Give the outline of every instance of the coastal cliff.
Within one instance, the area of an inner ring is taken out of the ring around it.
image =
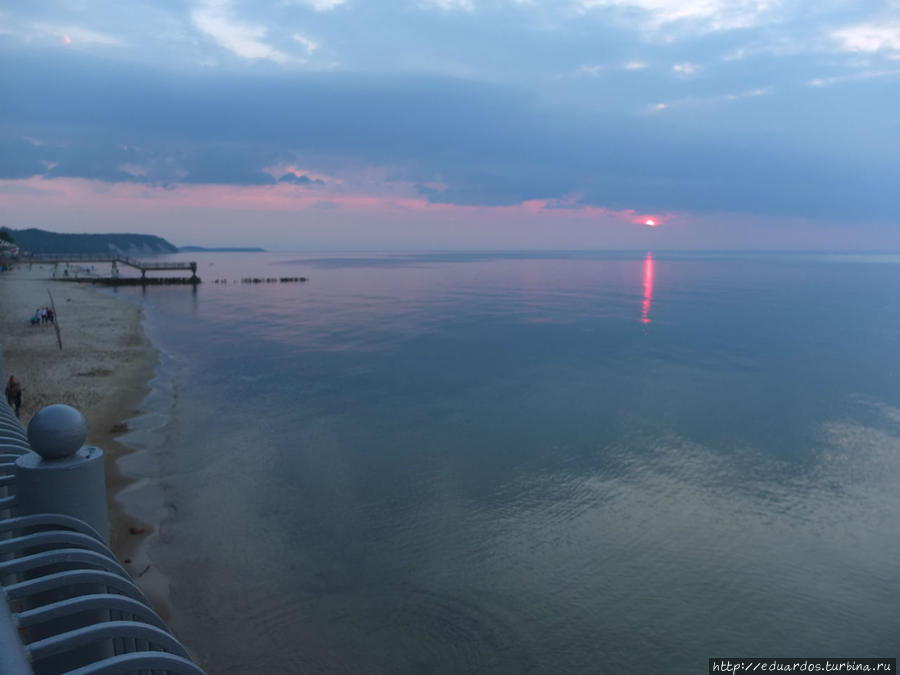
[[[57,254],[67,255],[118,254],[131,256],[175,253],[179,250],[168,241],[158,236],[141,234],[68,234],[52,232],[34,228],[18,230],[7,228],[3,228],[12,238],[21,250],[40,255]]]

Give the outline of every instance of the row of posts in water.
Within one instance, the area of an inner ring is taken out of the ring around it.
[[[247,284],[268,283],[283,283],[306,282],[309,280],[305,277],[275,277],[265,278],[247,277],[239,280],[239,283]],[[216,279],[212,282],[218,284],[225,284],[229,283],[229,279]],[[231,283],[238,283],[238,280],[232,280]]]

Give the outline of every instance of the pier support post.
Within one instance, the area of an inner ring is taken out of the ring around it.
[[[85,520],[100,534],[105,543],[109,544],[109,533],[103,453],[99,448],[83,446],[87,431],[86,420],[77,409],[62,404],[54,404],[41,409],[32,419],[28,427],[28,436],[33,453],[25,454],[16,460],[17,506],[20,514],[61,513]]]

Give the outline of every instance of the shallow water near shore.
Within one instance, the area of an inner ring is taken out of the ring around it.
[[[640,254],[189,254],[205,282],[198,288],[118,288],[118,296],[144,304],[149,336],[164,354],[159,379],[131,442],[145,452],[132,459],[157,491],[156,516],[163,520],[149,555],[171,584],[172,626],[212,673],[557,673],[701,671],[710,656],[895,656],[900,645],[896,608],[900,595],[900,384],[896,365],[900,347],[900,256]],[[247,277],[309,277],[309,283],[235,284]]]

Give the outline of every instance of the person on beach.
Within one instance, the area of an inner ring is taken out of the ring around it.
[[[14,376],[10,376],[8,383],[5,390],[6,400],[10,407],[14,409],[16,417],[18,418],[20,414],[20,410],[22,403],[22,389],[20,384]]]

